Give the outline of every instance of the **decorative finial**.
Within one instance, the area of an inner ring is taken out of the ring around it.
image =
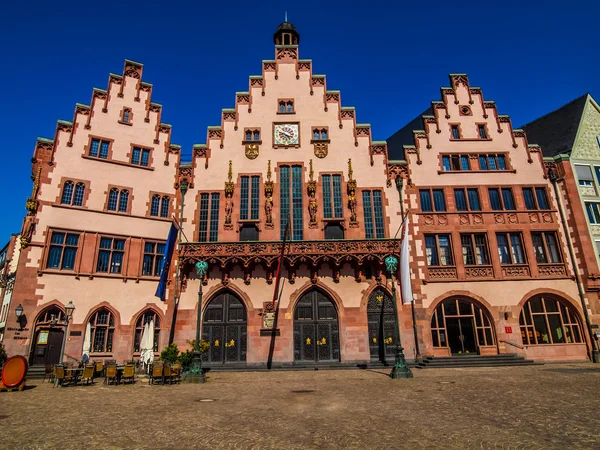
[[[268,160],[267,177],[267,181],[271,181],[271,160]]]
[[[286,12],[285,10],[285,22],[288,22],[287,10]]]
[[[348,174],[349,180],[353,180],[353,175],[352,162],[351,157],[348,161]]]
[[[309,166],[310,170],[309,171],[309,180],[312,181],[313,181],[314,177],[313,165],[313,161],[314,160],[310,159]]]
[[[229,164],[228,177],[228,181],[231,182],[232,182],[232,160],[229,160]]]

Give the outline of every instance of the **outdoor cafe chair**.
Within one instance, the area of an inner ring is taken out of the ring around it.
[[[105,371],[105,378],[104,383],[108,386],[112,380],[116,385],[118,383],[117,372],[117,366],[112,364],[106,366]]]
[[[181,373],[182,369],[180,363],[175,363],[171,368],[171,380],[177,383],[181,381]]]
[[[132,364],[126,364],[123,369],[123,373],[121,377],[123,381],[124,384],[126,380],[130,380],[132,385],[136,381],[134,380],[135,374],[135,366]]]
[[[44,380],[43,378],[42,383],[48,380],[48,382],[52,382],[55,375],[55,368],[51,365],[45,365]]]
[[[102,376],[103,368],[104,370],[104,365],[102,361],[97,361],[92,364],[94,364],[95,376]]]
[[[156,361],[152,366],[152,368],[150,380],[150,384],[154,384],[156,380],[158,380],[162,383],[164,383],[163,372],[163,363],[159,361]]]
[[[169,363],[165,363],[163,367],[163,383],[165,383],[168,381],[169,384],[171,384],[172,378],[171,364]]]
[[[80,381],[85,382],[88,384],[93,384],[93,380],[95,367],[94,365],[89,364],[84,367],[84,368]]]
[[[65,371],[65,367],[63,366],[56,366],[55,377],[58,382],[59,386],[64,386],[64,385],[72,382],[73,380],[71,371]]]

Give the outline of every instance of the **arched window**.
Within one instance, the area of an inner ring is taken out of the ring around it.
[[[119,195],[119,212],[127,212],[128,205],[129,193],[127,190],[121,190],[120,194]]]
[[[124,109],[123,114],[123,122],[128,123],[129,123],[130,119],[130,110],[128,109]]]
[[[92,352],[101,353],[108,352],[108,353],[112,352],[112,347],[114,332],[114,316],[108,309],[102,308],[93,315],[90,320],[91,330],[91,334]]]
[[[255,141],[259,141],[260,139],[260,132],[257,130],[255,130],[254,133],[254,139]]]
[[[279,112],[281,113],[285,113],[286,111],[286,103],[282,101],[282,102],[279,103]]]
[[[64,184],[62,196],[61,200],[61,204],[65,204],[70,205],[72,202],[74,183],[71,181],[66,181]]]
[[[579,343],[583,342],[578,314],[572,307],[565,302],[548,296],[537,296],[528,300],[525,304],[521,312],[519,319],[523,344],[528,345],[556,344],[571,343]]]
[[[169,216],[170,198],[171,197],[166,196],[162,196],[160,216],[164,218],[168,217]]]
[[[56,306],[52,306],[41,313],[38,317],[36,324],[43,324],[62,323],[64,316],[64,312],[60,308]]]
[[[153,216],[158,217],[159,215],[160,200],[160,196],[158,194],[154,194],[152,198],[151,205],[151,210],[150,215]]]
[[[320,134],[318,129],[315,129],[313,135],[313,139],[316,140],[320,140]]]
[[[293,102],[287,102],[287,112],[289,113],[293,112]]]
[[[153,321],[154,331],[154,339],[153,344],[154,348],[154,352],[158,352],[159,347],[160,329],[160,317],[155,311],[151,310],[147,310],[140,315],[136,323],[135,335],[134,342],[134,352],[141,352],[141,342],[143,335],[145,325],[151,321]]]
[[[246,140],[247,141],[253,140],[252,139],[252,133],[249,129],[247,132],[246,130],[246,136],[245,134]]]
[[[321,130],[321,139],[323,140],[327,140],[328,138],[327,131],[328,130],[325,129]]]
[[[82,206],[83,204],[84,197],[85,193],[85,184],[81,182],[78,182],[75,187],[75,191],[73,203],[74,206]]]
[[[111,188],[109,194],[108,204],[107,209],[110,211],[116,211],[118,202],[119,190],[116,188]]]
[[[283,39],[284,37],[283,41],[284,39],[283,45],[290,45],[290,35],[288,34],[284,34]]]

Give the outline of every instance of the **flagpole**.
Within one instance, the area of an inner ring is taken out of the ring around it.
[[[173,343],[176,325],[179,296],[180,263],[179,253],[180,251],[182,230],[180,225],[183,220],[183,215],[185,203],[185,195],[188,189],[188,183],[187,179],[183,179],[180,184],[179,188],[181,193],[181,199],[180,218],[179,223],[175,222],[178,229],[177,240],[177,263],[175,275],[175,280],[173,304],[173,311],[171,327],[169,337],[169,345]]]

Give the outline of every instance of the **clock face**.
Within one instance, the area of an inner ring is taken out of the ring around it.
[[[274,133],[274,140],[275,145],[297,145],[299,142],[299,134],[298,130],[299,126],[298,124],[275,124]]]

